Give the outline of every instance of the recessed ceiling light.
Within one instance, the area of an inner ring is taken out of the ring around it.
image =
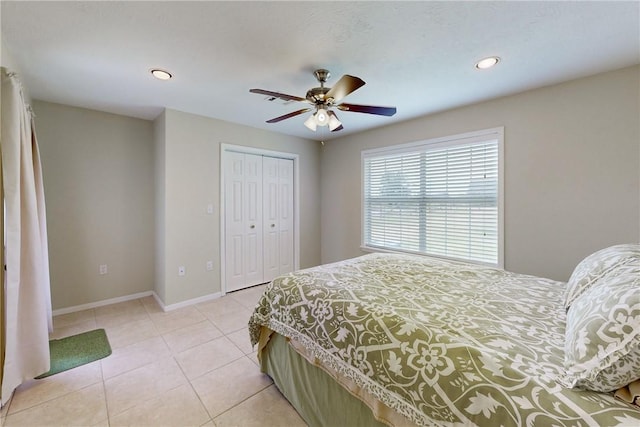
[[[153,69],[152,68],[151,73],[155,78],[162,80],[168,80],[172,78],[172,77],[171,73],[161,69]]]
[[[475,66],[478,69],[487,69],[492,67],[496,65],[500,60],[500,58],[496,56],[491,56],[493,57],[488,57],[481,60],[476,63]]]

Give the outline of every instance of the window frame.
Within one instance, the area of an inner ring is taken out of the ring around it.
[[[364,150],[361,153],[361,211],[360,215],[361,225],[361,250],[368,252],[385,252],[410,253],[419,255],[445,259],[453,261],[484,265],[504,269],[504,127],[496,127],[487,129],[441,137]],[[365,160],[370,157],[377,157],[381,155],[393,155],[408,152],[413,152],[422,147],[427,151],[454,146],[492,140],[497,140],[498,162],[497,199],[497,264],[426,253],[408,250],[400,250],[367,245],[365,241],[366,232],[365,227]]]

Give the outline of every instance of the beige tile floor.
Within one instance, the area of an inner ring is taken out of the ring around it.
[[[294,427],[307,425],[277,390],[270,378],[259,371],[256,355],[249,343],[247,324],[251,312],[264,288],[260,286],[231,293],[219,299],[164,313],[152,297],[144,298],[54,317],[54,339],[98,328],[106,330],[113,352],[109,357],[41,380],[32,380],[17,389],[10,403],[3,407],[0,417],[3,426],[280,426]]]

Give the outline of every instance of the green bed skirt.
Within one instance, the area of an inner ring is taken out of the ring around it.
[[[373,414],[369,407],[338,384],[330,375],[320,368],[311,364],[291,347],[283,336],[274,333],[262,353],[261,362],[261,370],[271,377],[279,390],[293,406],[310,427],[357,426],[370,427],[387,425],[375,419]]]

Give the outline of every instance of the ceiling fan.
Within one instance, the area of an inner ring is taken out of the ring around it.
[[[332,133],[343,129],[342,123],[338,120],[337,115],[331,110],[331,106],[340,110],[386,116],[393,116],[396,112],[396,108],[342,103],[338,103],[345,97],[365,84],[362,79],[349,75],[343,75],[332,88],[323,86],[330,77],[330,72],[325,69],[314,70],[314,74],[321,86],[308,90],[305,98],[261,89],[250,89],[251,93],[266,95],[274,99],[278,98],[287,101],[295,101],[307,103],[313,105],[266,121],[268,123],[274,123],[291,118],[315,109],[313,114],[303,124],[312,131],[316,131],[317,126],[328,126]]]

